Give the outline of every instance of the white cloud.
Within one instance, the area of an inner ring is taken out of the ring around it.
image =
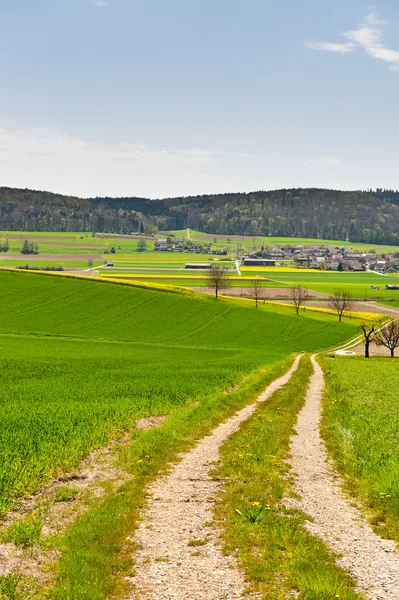
[[[376,13],[371,13],[366,17],[366,21],[357,29],[347,31],[343,35],[349,42],[341,43],[315,42],[305,42],[306,46],[315,50],[323,50],[332,52],[343,53],[351,52],[357,48],[363,49],[367,55],[373,58],[381,60],[389,64],[391,70],[395,71],[399,71],[399,51],[393,50],[383,45],[382,40],[384,21],[380,19]]]
[[[321,157],[315,160],[305,160],[301,163],[305,166],[321,166],[334,167],[338,167],[342,165],[342,161],[337,158],[324,156],[326,157]]]
[[[321,50],[343,54],[351,52],[355,49],[355,45],[352,43],[339,43],[317,42],[305,42],[306,46],[311,49],[317,50]]]
[[[14,187],[27,187],[33,189],[46,189],[73,195],[91,196],[98,195],[127,195],[164,196],[182,193],[192,193],[194,182],[206,178],[209,172],[211,180],[216,181],[213,172],[216,170],[222,154],[198,148],[153,149],[142,145],[127,143],[114,145],[93,143],[77,138],[42,129],[20,129],[0,123],[0,180],[3,185]]]

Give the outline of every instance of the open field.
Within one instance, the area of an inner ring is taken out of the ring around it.
[[[399,470],[398,443],[399,413],[397,398],[398,365],[396,359],[377,357],[369,360],[357,357],[345,358],[335,358],[324,357],[321,361],[326,374],[326,394],[324,400],[324,411],[323,430],[329,448],[341,473],[345,476],[348,489],[368,507],[373,525],[383,536],[387,536],[399,541]]]
[[[10,248],[8,253],[0,253],[0,266],[8,267],[21,266],[28,264],[40,266],[56,266],[61,262],[66,270],[87,269],[89,259],[93,260],[93,267],[99,267],[107,261],[113,262],[114,266],[101,268],[100,276],[117,277],[128,277],[140,281],[155,281],[164,285],[178,285],[204,289],[206,275],[204,271],[191,271],[184,268],[186,263],[210,263],[219,264],[231,269],[233,288],[248,288],[252,279],[257,278],[261,279],[263,287],[279,290],[283,290],[294,285],[301,285],[316,293],[319,298],[330,295],[336,287],[343,287],[352,293],[355,298],[364,299],[372,298],[387,299],[395,299],[399,292],[385,290],[386,283],[398,283],[399,277],[394,275],[384,276],[373,273],[348,273],[313,271],[308,269],[247,267],[241,267],[241,277],[237,273],[233,259],[236,251],[236,242],[228,244],[223,236],[216,236],[217,240],[216,246],[228,248],[228,257],[212,256],[205,254],[158,252],[152,251],[154,238],[141,238],[133,236],[108,236],[102,233],[95,237],[90,234],[68,233],[52,233],[2,232],[0,236],[8,236]],[[24,239],[39,242],[40,255],[21,255],[20,251]],[[320,244],[322,240],[313,240],[270,238],[266,243],[299,243]],[[215,237],[189,230],[190,241],[213,242]],[[253,245],[253,237],[238,240],[248,251]],[[148,248],[142,252],[137,251],[138,240],[145,240]],[[179,232],[172,232],[178,237],[188,237],[187,229]],[[277,290],[274,297],[283,297],[287,292]],[[358,244],[354,247],[365,250],[366,246]],[[263,240],[259,238],[254,241],[261,244]],[[166,236],[166,232],[160,232],[161,236]],[[115,248],[115,253],[111,253],[111,248]],[[388,251],[394,248],[383,247]],[[380,287],[373,291],[372,286]]]
[[[265,312],[210,300],[200,300],[97,281],[30,273],[0,272],[0,298],[7,309],[0,314],[3,353],[1,375],[8,401],[4,406],[2,448],[3,461],[2,486],[3,510],[14,495],[30,492],[62,469],[77,463],[91,446],[104,443],[113,427],[126,427],[136,416],[165,414],[199,396],[230,387],[246,373],[265,363],[279,362],[293,352],[331,346],[353,334],[356,326],[348,322],[339,327],[330,316],[322,320],[310,316],[297,318],[283,310]]]
[[[349,272],[326,272],[320,271],[308,272],[302,272],[301,268],[294,272],[282,272],[274,271],[270,268],[263,271],[263,275],[278,284],[284,284],[289,286],[300,285],[312,291],[316,291],[328,295],[332,294],[335,288],[343,288],[352,293],[353,297],[362,299],[377,298],[394,298],[397,294],[399,300],[399,291],[385,290],[385,284],[399,284],[399,277],[396,275],[380,275],[370,272],[361,272],[357,273]],[[372,286],[380,287],[379,291],[372,289]],[[247,276],[247,272],[243,269],[242,274]]]
[[[216,239],[216,243],[225,247],[232,246],[233,253],[238,242],[242,248],[250,249],[254,248],[259,249],[263,243],[266,246],[272,246],[278,244],[286,245],[290,244],[295,245],[318,245],[335,246],[340,247],[345,246],[354,248],[364,251],[375,248],[382,252],[390,252],[399,250],[397,246],[377,245],[373,245],[361,243],[356,243],[340,240],[328,240],[312,238],[269,237],[261,236],[245,236],[227,235],[209,234],[191,229],[189,229],[189,239],[193,242],[212,242]],[[187,230],[176,230],[171,232],[178,238],[188,239]],[[167,233],[160,232],[165,238]]]
[[[0,362],[0,374],[3,392],[7,396],[0,409],[1,428],[0,449],[2,460],[0,479],[0,513],[5,510],[13,497],[33,492],[50,478],[58,476],[63,470],[73,468],[92,447],[104,445],[115,428],[125,429],[133,425],[135,418],[153,415],[163,415],[197,397],[230,387],[248,371],[260,364],[252,351],[225,349],[222,353],[216,349],[174,346],[172,353],[168,348],[155,344],[137,344],[95,340],[83,341],[54,338],[1,335],[2,358]],[[268,356],[271,361],[278,360],[278,354]]]
[[[5,513],[18,500],[41,489],[45,483],[67,472],[73,473],[88,452],[130,432],[124,445],[117,452],[118,467],[122,474],[121,487],[104,484],[102,498],[87,497],[84,511],[69,520],[55,537],[48,536],[43,515],[47,509],[44,505],[33,513],[23,514],[14,526],[0,528],[0,554],[4,540],[8,542],[5,565],[11,552],[21,552],[17,544],[21,533],[27,546],[21,560],[22,578],[17,584],[23,598],[39,597],[61,600],[102,599],[127,595],[134,548],[133,536],[150,483],[166,465],[246,404],[292,364],[293,353],[323,350],[339,344],[358,333],[358,318],[346,318],[340,324],[334,314],[307,311],[295,316],[292,306],[265,304],[256,309],[252,300],[223,298],[217,302],[211,297],[177,290],[171,295],[101,278],[94,278],[0,270],[0,298],[4,309],[0,314],[0,335],[3,349],[0,365],[4,401],[0,410],[2,429],[0,448],[3,458],[0,473],[1,513]],[[356,598],[349,578],[339,570],[322,543],[309,536],[302,526],[304,516],[296,514],[282,540],[276,529],[287,521],[277,509],[261,523],[268,527],[258,532],[270,550],[269,560],[245,567],[254,582],[263,567],[271,572],[269,582],[280,569],[281,542],[290,554],[296,544],[307,551],[284,563],[285,574],[293,587],[312,593],[320,589]],[[304,358],[305,370],[266,408],[262,427],[255,418],[253,424],[253,448],[244,464],[252,472],[259,469],[257,445],[268,441],[266,456],[263,450],[262,473],[274,471],[269,487],[263,485],[261,503],[270,502],[271,495],[281,493],[276,456],[283,459],[296,411],[302,402],[309,370],[308,360]],[[139,417],[168,416],[159,428],[134,432],[134,424]],[[253,543],[253,527],[247,530],[237,520],[240,541],[232,544],[239,549],[245,566],[245,534]],[[254,477],[253,487],[246,486],[240,499],[243,505],[259,501],[249,496],[259,483]],[[29,575],[32,563],[47,573],[45,581]],[[316,559],[325,574],[322,583],[317,574]],[[242,445],[240,438],[232,445],[234,456]],[[83,500],[76,499],[71,510],[80,509]],[[257,513],[259,507],[251,506],[248,514]],[[69,495],[74,483],[60,493]],[[231,467],[226,456],[226,470]]]

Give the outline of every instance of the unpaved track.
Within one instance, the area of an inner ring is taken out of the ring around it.
[[[196,447],[185,455],[169,474],[157,480],[149,490],[150,501],[137,532],[136,540],[140,549],[137,554],[136,575],[132,580],[135,588],[128,599],[133,600],[230,600],[243,598],[245,585],[243,576],[237,567],[233,558],[224,556],[219,547],[217,533],[208,524],[213,518],[213,501],[222,486],[211,478],[209,473],[213,464],[219,457],[219,450],[224,441],[239,428],[240,424],[249,418],[256,411],[257,403],[267,400],[273,392],[288,382],[298,365],[299,356],[289,371],[282,377],[273,382],[258,398],[256,402],[245,408],[219,426],[209,435],[202,439]]]
[[[310,381],[306,403],[299,415],[296,430],[291,442],[291,463],[295,476],[295,488],[302,500],[289,502],[313,518],[314,522],[307,524],[311,533],[323,539],[329,547],[340,555],[339,564],[350,571],[357,582],[359,590],[372,600],[399,600],[399,553],[395,548],[394,542],[380,538],[362,517],[358,509],[351,506],[342,491],[342,482],[327,462],[327,453],[320,435],[321,401],[324,385],[324,376],[321,368],[312,356],[314,373]]]

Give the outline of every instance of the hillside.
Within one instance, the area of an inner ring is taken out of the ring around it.
[[[0,334],[3,353],[0,362],[0,374],[5,400],[0,408],[2,427],[0,451],[4,461],[0,470],[0,514],[8,508],[14,497],[34,491],[51,477],[77,465],[90,448],[104,444],[116,428],[126,429],[140,416],[165,415],[196,400],[210,397],[212,404],[222,391],[238,384],[243,376],[266,367],[257,376],[270,377],[279,364],[285,364],[293,352],[312,351],[341,342],[356,332],[355,323],[338,324],[335,318],[308,315],[297,317],[293,313],[265,312],[224,303],[181,296],[110,283],[37,274],[1,271],[0,276],[0,300],[4,309],[0,316]]]
[[[151,233],[158,230],[181,229],[188,227],[212,234],[260,236],[274,236],[337,239],[374,244],[386,244],[395,245],[399,243],[399,217],[398,192],[383,190],[372,192],[313,189],[298,189],[248,193],[209,195],[151,200],[143,198],[98,198],[84,199],[28,190],[0,188],[0,230],[46,231],[90,231],[116,233],[141,232]]]
[[[305,318],[296,318],[290,314],[269,313],[224,303],[217,303],[212,299],[205,300],[127,286],[72,278],[2,271],[0,275],[0,302],[8,309],[0,314],[0,332],[41,334],[82,338],[126,341],[139,343],[226,349],[252,350],[259,356],[277,352],[275,332],[279,332],[278,352],[311,351],[333,345],[355,333],[357,326],[347,323],[337,328],[334,317],[321,321],[311,314]]]

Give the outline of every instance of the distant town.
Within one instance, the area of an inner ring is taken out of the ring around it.
[[[226,255],[236,254],[242,265],[247,266],[271,266],[287,265],[287,261],[299,268],[306,268],[333,271],[345,271],[360,272],[369,270],[381,273],[399,272],[399,252],[383,253],[379,254],[372,248],[363,253],[347,246],[336,247],[328,245],[315,245],[311,246],[300,244],[275,245],[269,248],[264,242],[259,250],[248,251],[238,244],[236,249],[233,244],[228,248],[213,247],[210,243],[203,244],[193,243],[188,240],[169,238],[157,239],[154,245],[154,252],[172,252],[214,255]]]

